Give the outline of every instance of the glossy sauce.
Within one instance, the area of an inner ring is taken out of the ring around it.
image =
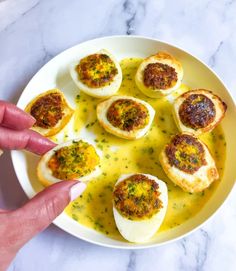
[[[159,153],[166,143],[170,141],[170,137],[178,132],[176,125],[172,116],[172,105],[166,98],[158,99],[148,98],[137,89],[134,80],[134,75],[141,60],[129,58],[121,61],[121,65],[123,73],[123,81],[120,89],[116,95],[128,95],[139,98],[146,101],[152,105],[156,111],[156,114],[151,128],[147,135],[140,139],[131,141],[119,138],[108,133],[98,124],[96,117],[96,106],[101,100],[90,97],[83,93],[77,96],[76,101],[77,106],[75,114],[74,130],[79,133],[84,127],[95,135],[94,142],[98,149],[102,150],[103,154],[100,165],[102,173],[99,177],[89,182],[86,191],[66,208],[66,213],[81,224],[94,229],[107,235],[112,238],[120,240],[124,240],[117,230],[113,216],[112,205],[112,193],[114,185],[121,174],[130,173],[147,173],[156,176],[167,183],[169,199],[167,213],[159,232],[178,226],[196,214],[204,205],[211,196],[220,180],[215,181],[210,187],[201,193],[193,194],[187,193],[172,183],[167,177],[160,166],[159,157]],[[213,132],[205,134],[200,137],[208,146],[215,160],[220,176],[222,176],[224,166],[226,145],[222,129],[219,125]],[[189,89],[187,86],[184,85],[172,95],[175,97]]]

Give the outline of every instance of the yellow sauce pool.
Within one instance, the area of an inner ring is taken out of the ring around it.
[[[101,100],[93,98],[81,92],[76,98],[76,102],[77,106],[75,114],[74,130],[78,133],[84,127],[96,135],[94,141],[97,147],[103,151],[103,156],[100,162],[102,173],[99,177],[89,182],[86,191],[66,208],[66,213],[81,224],[94,229],[105,234],[114,239],[123,240],[116,227],[112,210],[112,193],[113,187],[119,176],[126,173],[148,173],[156,176],[167,183],[169,200],[167,213],[163,223],[159,231],[164,231],[179,225],[195,215],[201,209],[211,196],[220,180],[216,181],[207,189],[203,193],[192,194],[184,192],[170,181],[162,170],[159,160],[159,154],[164,145],[169,141],[171,136],[179,132],[178,131],[172,116],[172,106],[170,102],[164,98],[162,99],[155,99],[149,98],[142,94],[137,88],[134,81],[134,75],[141,60],[129,58],[121,61],[121,65],[123,73],[123,81],[120,89],[117,95],[128,95],[136,97],[146,101],[152,105],[156,111],[156,115],[149,133],[144,137],[138,140],[130,141],[116,137],[107,133],[98,123],[96,117],[96,106]],[[223,132],[219,125],[215,130],[200,137],[206,143],[215,159],[220,176],[222,176],[224,166],[226,145]],[[183,84],[180,89],[173,95],[176,96],[190,89]]]

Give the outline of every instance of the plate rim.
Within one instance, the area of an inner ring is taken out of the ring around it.
[[[164,40],[146,36],[142,35],[110,35],[86,40],[81,42],[66,49],[56,55],[41,67],[32,77],[25,86],[21,93],[21,94],[17,101],[16,105],[18,105],[22,98],[22,94],[31,82],[32,82],[39,72],[52,62],[58,57],[76,47],[80,45],[86,45],[86,43],[95,42],[98,40],[106,40],[115,38],[130,39],[134,39],[147,40],[161,43],[164,45],[170,46],[176,49],[188,54],[209,70],[225,88],[229,97],[233,103],[234,107],[234,111],[236,114],[236,94],[234,98],[232,91],[230,89],[214,70],[210,66],[187,50],[183,49],[183,47],[178,46],[172,43],[170,43]],[[201,223],[192,229],[181,235],[166,241],[163,241],[159,243],[150,244],[142,243],[138,244],[134,243],[127,243],[130,245],[126,246],[108,244],[97,241],[84,237],[79,236],[69,228],[66,228],[58,222],[58,217],[52,223],[64,231],[82,240],[99,246],[117,249],[130,249],[134,250],[141,249],[146,249],[150,248],[163,246],[181,239],[184,238],[205,225],[205,224],[217,214],[226,203],[233,191],[235,187],[235,182],[227,195],[221,203],[220,206]],[[22,189],[28,198],[32,198],[26,193],[25,188],[21,184],[18,171],[16,169],[16,163],[14,163],[14,153],[17,151],[13,150],[10,154],[13,167],[19,183]],[[236,177],[234,177],[234,181],[236,181]]]

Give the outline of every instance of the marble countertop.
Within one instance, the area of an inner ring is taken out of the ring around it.
[[[83,41],[97,37],[119,34],[126,34],[143,35],[157,38],[182,47],[198,57],[212,67],[224,81],[236,100],[236,78],[235,74],[236,66],[236,0],[201,0],[197,1],[181,0],[177,1],[171,0],[88,0],[84,1],[74,0],[0,0],[0,99],[16,102],[29,79],[50,59],[65,49]],[[69,235],[53,225],[30,241],[19,253],[9,269],[20,271],[30,270],[39,271],[56,270],[60,271],[87,270],[139,271],[144,270],[188,271],[195,270],[221,270],[234,271],[236,264],[236,189],[234,189],[226,203],[216,215],[200,229],[183,239],[161,247],[138,251],[109,249],[93,245]],[[20,186],[14,173],[9,154],[0,157],[0,207],[11,208],[17,207],[27,200]]]

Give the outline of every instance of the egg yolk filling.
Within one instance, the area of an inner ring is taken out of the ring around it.
[[[148,123],[149,121],[149,113],[146,107],[142,104],[137,102],[130,99],[119,99],[112,103],[108,110],[107,111],[107,118],[108,120],[113,126],[118,128],[124,131],[132,131],[144,128]]]
[[[181,135],[176,135],[166,147],[165,152],[169,161],[170,165],[175,167],[187,173],[188,173],[192,174],[198,170],[201,166],[206,165],[206,161],[204,158],[205,153],[204,149],[202,145],[197,139],[190,135],[184,134],[179,134]]]
[[[147,65],[144,71],[144,85],[153,89],[162,89],[164,90],[174,86],[176,84],[177,80],[177,74],[174,68],[166,64],[158,63],[159,62],[155,63],[151,63]]]
[[[43,128],[50,128],[55,127],[59,120],[61,120],[64,114],[63,111],[63,101],[61,95],[58,93],[50,93],[36,100],[34,104],[33,104],[31,108],[30,113],[36,120],[35,124],[33,125],[35,126]]]
[[[91,88],[97,88],[105,86],[110,84],[114,78],[118,73],[118,71],[115,65],[115,64],[108,55],[104,54],[92,54],[82,59],[76,68],[79,78],[84,84]]]
[[[114,189],[113,194],[113,202],[115,207],[120,214],[125,217],[131,220],[141,220],[145,219],[150,218],[159,211],[162,206],[162,202],[159,198],[160,194],[159,189],[159,185],[153,180],[144,175],[137,174],[131,176],[117,184]]]
[[[188,127],[195,129],[203,128],[207,126],[214,120],[216,113],[215,106],[213,102],[206,96],[202,94],[190,94],[192,95],[188,96],[180,106],[179,111],[179,116],[183,124]]]
[[[51,170],[53,176],[59,179],[68,180],[79,179],[77,178],[82,177],[92,172],[99,163],[99,157],[96,152],[93,146],[81,140],[79,141],[73,141],[72,145],[61,148],[55,151],[55,152],[48,162],[48,166]]]

